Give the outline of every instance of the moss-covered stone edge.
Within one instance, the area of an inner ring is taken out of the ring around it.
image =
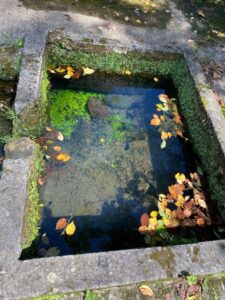
[[[39,100],[34,102],[29,106],[23,110],[19,117],[22,121],[22,126],[23,130],[20,135],[27,136],[31,138],[31,139],[35,139],[36,137],[41,135],[43,129],[47,122],[48,118],[48,94],[50,86],[50,82],[48,78],[47,72],[44,70],[43,72],[41,84],[41,95]]]
[[[34,242],[38,234],[39,228],[38,226],[40,221],[41,216],[40,207],[40,199],[38,187],[38,179],[41,175],[44,169],[44,164],[43,155],[41,151],[40,147],[37,143],[35,152],[33,157],[33,161],[31,163],[31,171],[28,186],[28,198],[26,201],[25,210],[24,214],[23,227],[21,239],[21,246],[24,251],[30,251],[30,248]],[[27,255],[24,252],[23,255]]]
[[[47,50],[47,60],[48,66],[55,67],[60,65],[85,66],[106,72],[114,72],[119,74],[123,74],[125,70],[129,70],[133,74],[145,73],[149,75],[167,77],[171,78],[178,92],[179,104],[182,114],[186,120],[186,124],[194,150],[199,162],[201,168],[205,174],[206,180],[205,184],[211,200],[211,204],[216,204],[224,220],[225,220],[225,203],[223,200],[225,197],[225,178],[223,175],[225,171],[224,160],[219,143],[214,130],[205,110],[204,105],[208,105],[199,97],[199,92],[191,75],[183,55],[179,54],[170,54],[132,51],[125,54],[121,53],[116,53],[112,50],[104,46],[84,44],[74,44],[71,40],[67,38],[59,40],[49,39]]]
[[[76,299],[99,300],[106,299],[111,299],[110,294],[111,296],[112,291],[117,290],[116,296],[121,296],[117,299],[129,300],[127,299],[136,299],[139,294],[142,300],[138,287],[143,284],[149,285],[153,291],[155,296],[154,299],[164,299],[165,296],[173,290],[172,286],[176,279],[176,278],[173,279],[159,280],[147,282],[147,281],[140,282],[132,285],[119,286],[100,289],[89,290],[81,292],[76,292],[61,294],[48,294],[37,297],[26,299],[27,300],[52,300],[65,299],[68,297]],[[195,276],[200,280],[203,280],[203,293],[195,299],[202,299],[206,295],[209,297],[206,299],[220,299],[217,297],[222,296],[223,290],[223,284],[225,284],[225,273],[215,273],[215,274]],[[114,297],[116,295],[113,292]]]

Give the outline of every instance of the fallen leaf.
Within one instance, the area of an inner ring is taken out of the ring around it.
[[[150,216],[154,218],[156,218],[158,214],[158,212],[156,211],[151,211]]]
[[[177,173],[175,176],[175,178],[179,184],[182,184],[186,179],[185,175],[182,173]]]
[[[46,131],[51,132],[54,130],[50,127],[48,126],[45,127]]]
[[[154,295],[153,291],[152,290],[149,286],[145,285],[141,285],[139,288],[140,291],[142,295],[150,297],[153,297]]]
[[[142,226],[148,226],[149,224],[149,217],[147,213],[146,213],[142,214],[142,215],[140,219],[140,222]]]
[[[127,70],[125,70],[124,73],[126,75],[131,75],[132,74],[131,71]]]
[[[65,228],[68,224],[68,222],[66,218],[61,218],[57,221],[55,229],[57,230],[61,230]]]
[[[196,225],[203,226],[205,225],[205,221],[204,218],[198,218],[196,222],[198,224]]]
[[[150,219],[149,217],[149,223],[155,226],[157,225],[157,218],[155,218],[151,217]]]
[[[41,238],[43,244],[48,245],[49,245],[49,238],[48,238],[46,233],[44,233]]]
[[[124,19],[127,23],[130,19],[127,15]]]
[[[150,123],[150,124],[154,126],[158,126],[162,123],[161,122],[158,115],[154,114],[153,117],[153,118]]]
[[[57,132],[57,140],[62,141],[64,140],[64,137],[62,133],[61,132]]]
[[[156,82],[158,82],[160,80],[156,77],[155,77],[152,79]]]
[[[82,70],[83,68],[83,76],[90,75],[94,73],[96,71],[92,69],[87,67],[83,67]]]
[[[60,252],[60,250],[56,247],[51,247],[51,248],[47,250],[46,255],[46,257],[58,256]]]
[[[75,233],[76,229],[76,227],[73,221],[67,225],[66,230],[66,234],[69,236],[73,235]]]
[[[42,177],[38,179],[38,184],[42,186],[45,182],[45,177]]]
[[[169,97],[165,94],[161,94],[158,96],[160,101],[164,103],[167,103],[169,99]]]
[[[189,218],[192,214],[191,210],[187,209],[186,208],[183,212],[185,216],[185,217]]]
[[[67,74],[68,75],[62,76],[66,79],[70,79],[71,77],[71,76]]]
[[[56,152],[60,152],[61,151],[61,147],[59,146],[54,146],[53,148]]]
[[[166,140],[163,140],[160,146],[162,150],[163,149],[166,147]]]
[[[61,153],[56,156],[56,160],[59,161],[66,162],[70,160],[70,156],[66,153]]]
[[[148,233],[148,227],[146,226],[140,226],[138,229],[138,231],[141,232],[139,233],[144,235]]]
[[[206,203],[203,199],[199,199],[198,202],[199,206],[206,209],[207,207]]]

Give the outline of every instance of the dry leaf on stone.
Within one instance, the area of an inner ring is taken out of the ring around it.
[[[152,290],[149,286],[145,285],[141,285],[139,288],[140,291],[142,295],[150,297],[153,297],[154,295],[153,291]]]

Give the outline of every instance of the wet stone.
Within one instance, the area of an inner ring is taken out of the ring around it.
[[[109,113],[108,109],[104,103],[100,100],[98,98],[90,97],[88,100],[88,107],[91,117],[96,118],[101,118],[105,117],[109,115]]]

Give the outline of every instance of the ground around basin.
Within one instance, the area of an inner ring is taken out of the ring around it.
[[[225,112],[225,75],[225,4],[223,0],[192,0],[188,1],[176,0],[168,0],[152,1],[136,0],[124,1],[123,5],[119,5],[121,1],[69,1],[36,1],[26,0],[22,1],[12,0],[0,0],[0,46],[11,44],[12,40],[22,38],[35,26],[42,24],[50,30],[61,30],[83,35],[87,37],[97,36],[104,41],[108,39],[117,40],[124,46],[133,43],[143,44],[155,43],[163,47],[171,47],[180,51],[187,48],[193,49],[202,66],[221,107]],[[88,300],[109,299],[146,299],[140,293],[137,285],[127,287],[89,292],[85,292],[78,295],[62,295],[39,298],[42,299],[84,299]],[[225,299],[224,280],[224,275],[215,275],[206,280],[208,284],[203,284],[203,294],[201,299]],[[175,299],[173,283],[175,282],[155,283],[148,283],[154,293],[153,299]],[[180,300],[186,298],[185,283],[179,283]]]

